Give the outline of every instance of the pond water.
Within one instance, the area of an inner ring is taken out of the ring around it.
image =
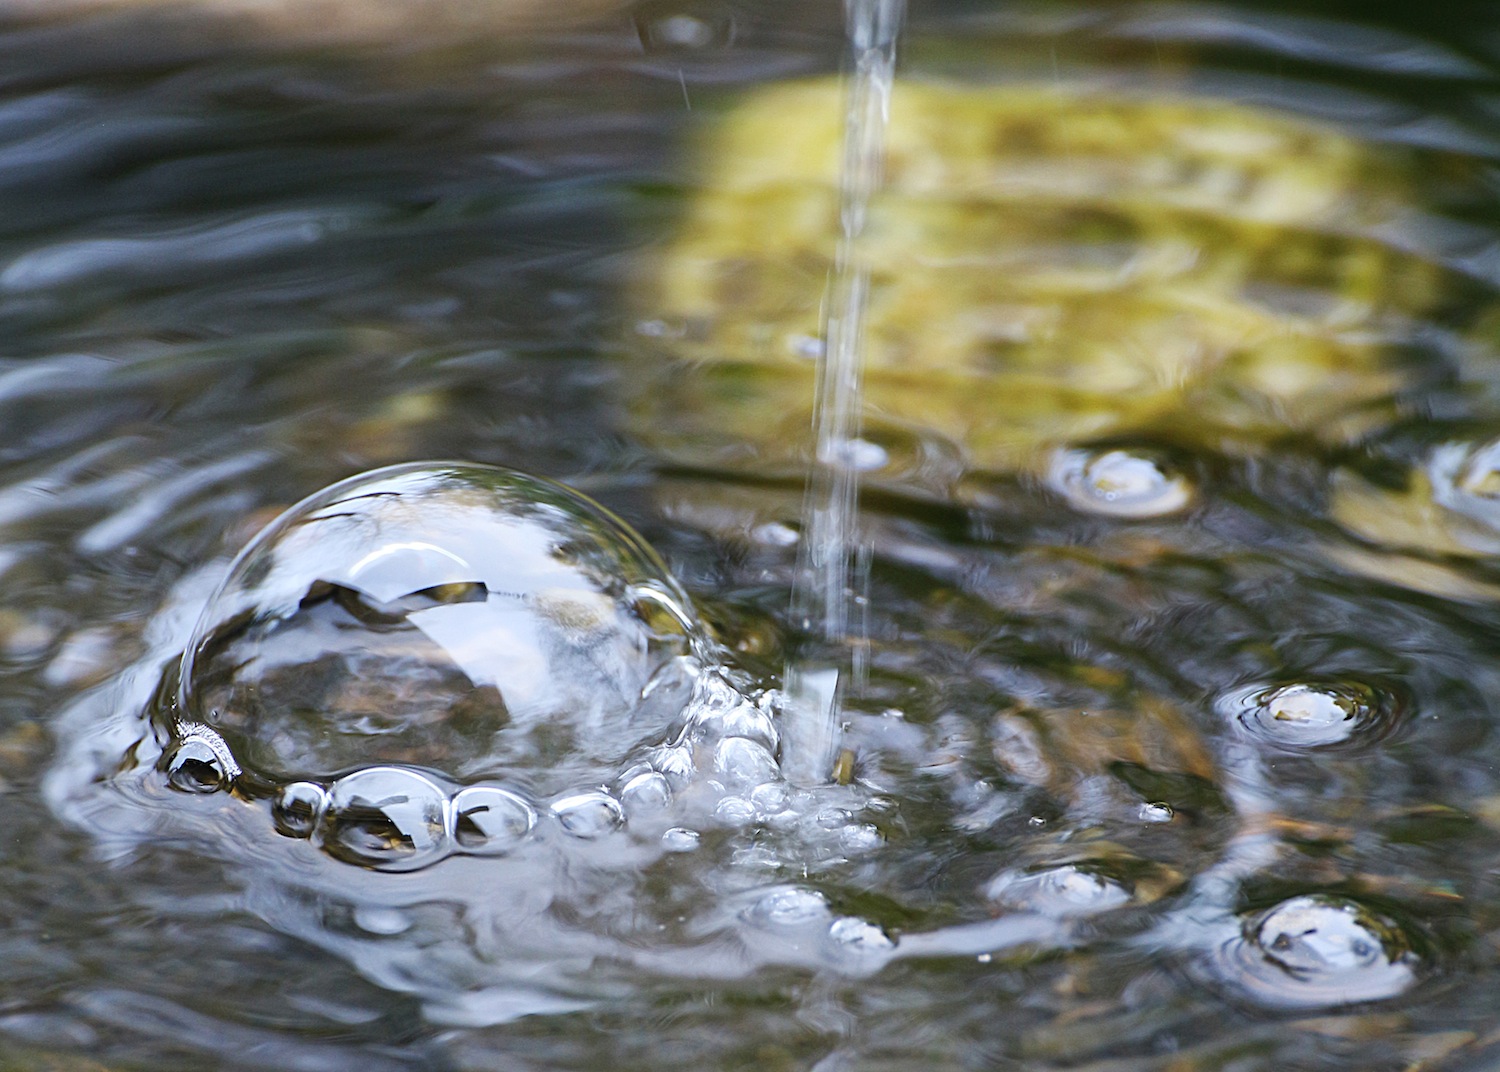
[[[216,15],[201,4],[0,5],[0,865],[0,1068],[99,1069],[1455,1069],[1500,1069],[1500,17],[1491,5],[910,2],[899,51],[885,179],[862,239],[869,275],[865,425],[846,462],[862,476],[848,644],[793,622],[812,399],[837,222],[842,10],[786,0],[672,0],[580,13],[566,25],[438,4],[427,18],[353,0],[318,19]],[[860,668],[846,684],[830,767],[797,754],[781,686],[786,660]]]

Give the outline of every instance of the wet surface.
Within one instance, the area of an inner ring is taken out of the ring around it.
[[[838,124],[839,11],[791,4],[699,2],[606,10],[581,23],[506,30],[503,13],[401,24],[349,11],[345,37],[145,5],[0,15],[0,644],[0,1067],[79,1069],[1488,1069],[1500,1054],[1500,740],[1497,279],[1500,23],[1486,7],[912,4],[893,101],[891,196],[871,210],[871,408],[848,463],[862,472],[864,683],[848,693],[828,778],[791,781],[781,671],[789,653],[843,659],[790,627],[820,303],[837,232],[826,153]]]

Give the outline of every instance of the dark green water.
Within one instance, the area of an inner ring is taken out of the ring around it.
[[[1226,100],[1313,118],[1350,137],[1404,176],[1397,212],[1369,226],[1370,242],[1431,269],[1421,302],[1393,284],[1385,312],[1360,325],[1400,375],[1338,435],[1273,414],[1249,438],[1205,433],[1214,416],[1059,445],[1124,454],[1116,479],[1151,479],[1131,458],[1150,457],[1191,488],[1184,504],[1153,517],[1099,504],[1067,455],[1052,472],[966,471],[946,428],[903,427],[864,495],[870,680],[845,711],[851,782],[798,793],[743,744],[715,750],[662,818],[579,838],[556,805],[625,773],[631,758],[562,757],[511,782],[544,813],[538,836],[507,856],[457,855],[406,873],[362,869],[277,832],[263,796],[179,793],[155,765],[169,740],[147,709],[231,557],[280,510],[333,481],[386,464],[441,457],[507,466],[569,482],[622,516],[656,548],[755,685],[773,686],[783,659],[802,485],[792,444],[738,446],[640,421],[642,358],[687,381],[698,367],[641,339],[643,250],[665,246],[702,180],[682,145],[756,85],[838,71],[844,48],[837,6],[747,2],[648,7],[553,31],[449,34],[414,17],[396,39],[308,44],[180,12],[0,18],[0,1012],[0,1067],[67,1069],[1196,1069],[1485,1070],[1500,1067],[1500,526],[1492,442],[1499,433],[1500,17],[1490,6],[911,3],[904,69],[966,85],[1002,80]],[[1283,310],[1339,304],[1320,264],[1256,291]],[[669,736],[671,717],[625,736],[643,749]],[[460,782],[480,775],[424,755]]]

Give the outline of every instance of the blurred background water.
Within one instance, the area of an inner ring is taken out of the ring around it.
[[[556,13],[350,1],[316,7],[125,4],[0,5],[0,1067],[71,1069],[615,1068],[1488,1069],[1500,1066],[1500,586],[1499,547],[1500,17],[1490,5],[911,2],[899,56],[912,123],[893,132],[892,206],[871,239],[878,267],[862,541],[869,547],[868,683],[844,711],[842,782],[799,797],[744,747],[716,753],[716,810],[649,848],[628,830],[397,874],[361,869],[278,834],[254,801],[171,789],[148,708],[231,557],[278,511],[331,482],[389,462],[458,457],[563,479],[617,512],[657,549],[750,681],[772,686],[795,636],[787,620],[810,430],[807,358],[836,235],[798,215],[825,180],[801,148],[824,146],[845,46],[839,7],[764,0],[674,0]]]

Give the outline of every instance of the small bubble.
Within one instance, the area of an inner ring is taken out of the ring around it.
[[[749,798],[761,814],[767,815],[779,813],[786,809],[789,799],[789,793],[785,785],[778,782],[769,782],[757,786],[750,792]]]
[[[819,893],[794,887],[781,887],[764,894],[745,914],[751,922],[761,926],[780,927],[794,927],[822,921],[830,915],[826,899]]]
[[[889,452],[879,444],[865,439],[853,438],[831,444],[826,451],[820,454],[820,461],[827,465],[837,466],[857,472],[874,472],[884,468],[891,462]]]
[[[1035,872],[1005,872],[989,884],[985,894],[990,900],[1008,907],[1036,912],[1043,915],[1060,918],[1094,914],[1122,906],[1132,900],[1131,892],[1114,880],[1072,865],[1066,865]]]
[[[776,779],[781,772],[773,756],[765,747],[753,741],[740,737],[728,737],[718,743],[714,753],[714,770],[723,777],[726,783],[739,786],[752,786]]]
[[[451,807],[454,840],[464,852],[476,855],[499,855],[510,851],[530,833],[536,823],[536,813],[530,804],[516,794],[500,788],[487,786],[472,786],[462,790],[454,796]]]
[[[619,801],[601,791],[589,791],[566,796],[554,802],[550,809],[564,831],[571,836],[584,840],[594,840],[611,834],[624,825],[626,817]]]
[[[848,826],[840,831],[840,844],[845,851],[852,853],[860,853],[872,851],[882,845],[882,839],[876,827],[872,825],[855,823]]]
[[[317,831],[320,844],[330,855],[351,863],[384,870],[412,870],[433,863],[444,855],[448,847],[445,820],[447,794],[434,783],[415,771],[392,767],[373,767],[347,775],[334,783],[328,794],[328,802]]]
[[[684,828],[679,827],[666,830],[662,836],[661,843],[664,850],[675,853],[691,852],[698,847],[700,840],[700,834],[696,831]]]
[[[1042,828],[1046,826],[1047,821],[1044,817],[1038,816],[1033,816],[1028,819],[1028,826],[1032,828]]]
[[[1256,685],[1232,691],[1220,699],[1217,708],[1251,738],[1289,750],[1309,750],[1374,739],[1387,733],[1401,712],[1393,698],[1366,684],[1350,681],[1304,682],[1276,686]]]
[[[620,791],[620,801],[628,812],[647,811],[661,811],[668,807],[672,800],[672,789],[666,777],[659,772],[647,771],[636,775],[629,780]]]
[[[1183,477],[1170,473],[1153,458],[1120,450],[1110,450],[1100,453],[1078,450],[1061,450],[1054,456],[1047,475],[1048,484],[1074,508],[1083,512],[1125,518],[1143,518],[1163,516],[1184,508],[1191,499],[1191,488]]]
[[[649,756],[649,761],[652,768],[663,775],[674,789],[679,790],[692,783],[696,770],[692,749],[685,745],[671,745],[655,749]]]
[[[285,836],[299,838],[310,837],[327,807],[329,797],[323,787],[318,784],[304,781],[291,783],[281,789],[272,807],[272,817],[277,830]]]
[[[1175,813],[1172,807],[1168,804],[1160,802],[1148,802],[1141,805],[1138,814],[1139,820],[1149,823],[1166,823],[1172,821]]]
[[[669,2],[643,4],[635,13],[636,28],[643,48],[651,53],[691,52],[730,46],[734,38],[735,24],[732,13],[727,6],[703,3],[688,5]]]
[[[1352,900],[1316,895],[1294,897],[1246,920],[1242,934],[1218,949],[1214,966],[1225,982],[1260,1004],[1280,1008],[1320,1008],[1380,1000],[1402,994],[1415,981],[1420,961],[1399,925]]]
[[[356,927],[368,934],[379,937],[393,937],[404,933],[412,928],[412,919],[406,913],[394,908],[366,905],[356,906],[352,914],[352,921]]]
[[[727,796],[720,800],[713,811],[715,819],[725,825],[738,827],[748,825],[756,820],[758,813],[754,804],[742,797],[736,796]]]
[[[164,766],[169,784],[180,791],[197,794],[213,793],[225,788],[238,769],[223,740],[207,728],[195,727],[184,735],[166,754]]]
[[[773,754],[778,746],[779,735],[772,717],[768,712],[752,703],[742,703],[717,716],[716,727],[724,736],[744,738],[756,743]]]
[[[845,949],[861,954],[877,954],[889,952],[896,946],[881,928],[864,920],[853,917],[841,917],[833,922],[829,929],[829,934],[833,941]]]

